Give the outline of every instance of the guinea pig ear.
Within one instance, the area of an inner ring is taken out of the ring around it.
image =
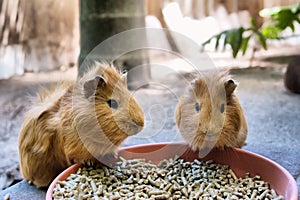
[[[124,70],[121,76],[122,80],[126,87],[127,87],[127,77],[128,73],[126,69],[125,72]]]
[[[230,79],[225,82],[225,86],[226,96],[230,96],[234,91],[237,86],[237,84],[231,79]]]
[[[84,92],[85,97],[87,98],[95,94],[95,90],[99,87],[104,87],[106,84],[106,80],[101,76],[97,75],[94,79],[91,79],[86,81],[83,86]]]

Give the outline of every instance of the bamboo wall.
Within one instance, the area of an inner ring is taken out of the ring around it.
[[[21,74],[25,71],[33,71],[50,70],[76,63],[79,50],[79,18],[78,14],[79,8],[78,1],[72,0],[29,0],[0,0],[0,78],[7,78],[14,74]]]
[[[161,22],[164,27],[166,27],[161,13],[161,9],[168,3],[173,2],[177,2],[180,6],[181,9],[184,16],[188,16],[197,19],[202,18],[206,16],[213,15],[215,14],[216,10],[219,6],[224,6],[228,14],[244,10],[247,10],[250,14],[250,16],[254,17],[258,21],[258,25],[262,23],[262,19],[258,15],[259,11],[264,8],[279,6],[293,5],[300,2],[297,0],[145,0],[147,9],[146,11],[148,15],[155,15]]]

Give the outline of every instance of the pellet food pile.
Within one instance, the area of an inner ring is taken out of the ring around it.
[[[277,195],[274,189],[270,189],[269,184],[261,180],[259,176],[251,177],[247,174],[242,178],[237,178],[233,171],[227,166],[214,163],[213,161],[204,161],[195,160],[192,162],[187,162],[182,159],[171,159],[162,161],[159,165],[152,164],[142,159],[135,159],[131,160],[124,160],[116,163],[113,168],[101,167],[94,168],[90,167],[85,167],[79,168],[76,174],[72,174],[64,181],[59,181],[54,189],[53,194],[54,199],[96,199],[94,200],[103,199],[130,199],[134,200],[143,199],[198,199],[209,200],[218,199],[216,200],[228,199],[232,200],[239,199],[273,199],[278,200],[284,198]]]

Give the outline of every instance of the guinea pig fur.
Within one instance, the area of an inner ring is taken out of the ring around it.
[[[128,90],[126,84],[125,76],[121,75],[114,67],[107,64],[97,63],[91,68],[83,76],[80,80],[74,83],[64,83],[50,90],[43,89],[38,95],[37,100],[25,115],[18,139],[19,145],[20,171],[24,178],[39,187],[48,186],[51,181],[63,170],[74,163],[97,163],[97,158],[111,153],[115,153],[120,144],[129,136],[136,134],[142,130],[144,123],[144,113]]]
[[[175,116],[176,124],[184,140],[195,150],[200,150],[206,148],[211,148],[215,147],[223,150],[226,147],[236,147],[241,148],[245,143],[247,135],[247,123],[241,106],[237,97],[234,92],[237,86],[234,80],[229,75],[227,71],[221,70],[223,71],[214,72],[210,71],[202,74],[203,75],[192,82],[190,86],[181,97],[176,107]]]

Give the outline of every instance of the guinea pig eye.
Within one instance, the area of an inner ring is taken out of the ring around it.
[[[195,104],[195,111],[198,113],[200,111],[201,107],[199,103],[197,101]]]
[[[108,104],[110,108],[117,109],[118,108],[118,104],[116,100],[111,99],[107,101]]]
[[[225,109],[225,105],[223,104],[221,104],[220,108],[220,112],[223,113],[224,113]]]

